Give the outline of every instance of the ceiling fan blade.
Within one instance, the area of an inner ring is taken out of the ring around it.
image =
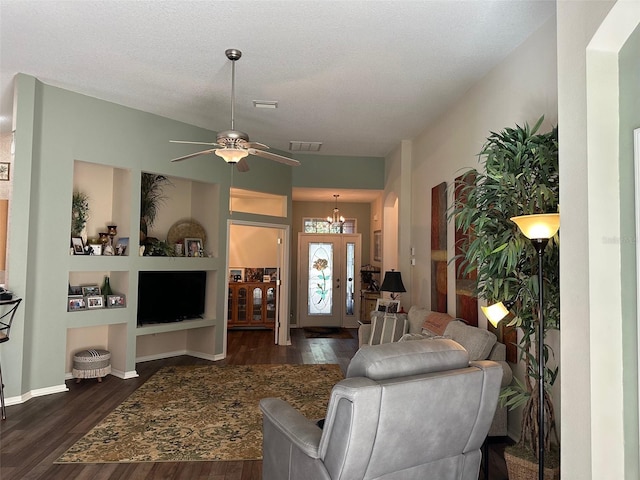
[[[204,142],[186,141],[182,141],[170,140],[170,143],[189,144],[202,145],[219,146],[219,144],[214,142]]]
[[[276,154],[259,150],[253,148],[249,148],[248,151],[250,154],[258,156],[281,163],[292,166],[299,166],[300,162],[296,160]]]
[[[270,149],[270,147],[264,144],[257,142],[249,142],[247,145],[248,148],[255,148]]]
[[[236,163],[236,167],[239,172],[243,173],[249,171],[249,165],[245,158],[243,158],[238,162]]]
[[[216,149],[208,149],[210,150],[206,150],[187,155],[180,157],[172,159],[171,162],[175,162],[184,160],[201,155],[215,152]]]

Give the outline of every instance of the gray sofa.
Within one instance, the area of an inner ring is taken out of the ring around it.
[[[443,332],[434,332],[423,328],[426,318],[434,312],[422,307],[412,306],[407,314],[399,314],[395,316],[402,322],[390,327],[396,329],[395,336],[397,340],[405,341],[411,339],[434,338],[440,336],[454,340],[467,350],[472,361],[483,360],[491,360],[500,364],[503,372],[501,383],[502,387],[509,385],[513,377],[512,371],[506,360],[506,346],[499,342],[494,334],[486,330],[470,326],[458,319],[449,318],[449,322]],[[498,406],[488,436],[507,436],[507,408]],[[372,324],[362,324],[358,329],[359,345],[362,346],[368,344],[371,338]],[[375,311],[371,312],[372,320],[380,320],[385,315]],[[383,334],[385,341],[389,341],[389,334]],[[380,337],[374,335],[379,342]]]
[[[259,404],[263,414],[263,480],[361,480],[415,480],[428,478],[442,480],[477,480],[481,461],[481,447],[489,429],[497,403],[502,371],[498,364],[490,361],[470,362],[468,352],[453,340],[441,339],[390,343],[360,348],[350,363],[345,378],[333,387],[323,428],[306,418],[281,399],[273,398],[262,399]]]

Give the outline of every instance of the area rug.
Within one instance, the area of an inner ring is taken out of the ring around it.
[[[348,329],[336,327],[304,327],[304,333],[306,338],[329,338],[348,339],[355,338]]]
[[[223,366],[187,366],[165,367],[157,372],[102,421],[61,456],[55,463],[97,463],[234,460],[256,460],[262,458],[262,416],[258,405],[261,398],[278,397],[288,402],[310,420],[324,417],[331,389],[343,376],[338,365],[273,365]]]

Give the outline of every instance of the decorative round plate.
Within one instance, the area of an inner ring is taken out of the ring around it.
[[[167,243],[171,245],[175,244],[180,240],[184,241],[185,238],[198,238],[202,239],[203,247],[206,245],[206,233],[204,227],[193,219],[182,219],[173,224],[169,230],[167,237]]]

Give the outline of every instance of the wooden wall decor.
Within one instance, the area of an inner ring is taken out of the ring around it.
[[[455,261],[456,283],[456,317],[463,319],[473,326],[478,326],[478,307],[477,298],[474,293],[477,280],[477,273],[475,269],[466,275],[459,271],[462,260],[459,256]],[[454,191],[455,201],[465,201],[465,196],[463,192],[463,187],[474,180],[475,175],[467,175],[455,178]],[[455,233],[455,256],[462,255],[461,244],[468,238],[469,234],[461,229],[456,228]]]
[[[431,229],[431,310],[439,312],[447,312],[447,233],[446,210],[446,183],[444,182],[432,188]]]

